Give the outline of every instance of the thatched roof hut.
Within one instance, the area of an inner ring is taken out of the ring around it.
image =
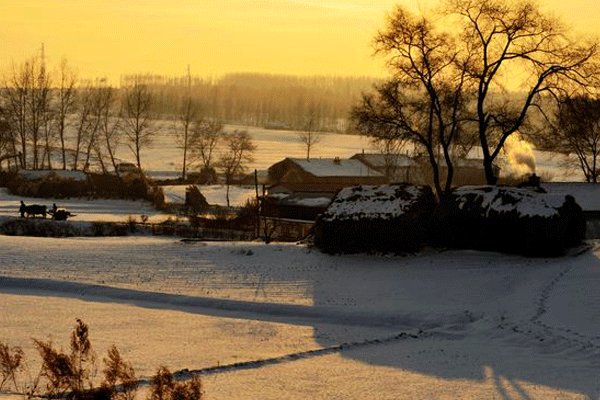
[[[344,188],[335,196],[325,212],[317,219],[314,228],[315,245],[325,252],[330,253],[384,252],[393,252],[398,253],[418,250],[424,243],[427,231],[429,219],[436,205],[435,198],[429,187],[404,184],[378,186],[366,185]]]
[[[559,196],[537,192],[522,188],[487,186],[474,186],[457,188],[440,206],[434,216],[432,226],[437,227],[432,233],[439,243],[451,247],[480,249],[539,256],[553,256],[563,254],[566,249],[581,242],[584,238],[586,222],[581,209],[572,196]]]

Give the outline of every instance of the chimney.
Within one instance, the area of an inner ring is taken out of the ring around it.
[[[334,164],[336,165],[340,165],[341,163],[341,161],[339,157],[335,157],[333,161]]]

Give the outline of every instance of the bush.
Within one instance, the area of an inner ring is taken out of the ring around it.
[[[68,237],[79,236],[83,233],[80,229],[73,225],[62,221],[58,222],[51,220],[31,218],[18,218],[14,219],[9,219],[0,224],[0,233],[11,236],[25,236],[48,237]]]
[[[17,387],[16,372],[20,369],[24,354],[21,348],[17,347],[11,348],[7,345],[3,343],[0,343],[0,391],[4,386],[10,380],[13,384],[16,391]]]
[[[34,343],[40,355],[42,364],[38,375],[31,384],[31,387],[27,394],[28,398],[64,398],[74,400],[134,400],[139,382],[132,365],[124,360],[114,344],[107,352],[107,357],[103,358],[104,368],[102,372],[103,379],[99,387],[93,387],[93,378],[97,370],[96,361],[91,342],[89,326],[78,318],[70,339],[70,349],[68,353],[57,350],[51,341],[46,342],[34,339]],[[200,400],[203,396],[201,380],[196,376],[192,376],[185,382],[178,382],[166,367],[160,367],[156,375],[151,378],[149,400]],[[9,379],[17,387],[15,372],[19,369],[24,359],[23,351],[19,348],[11,348],[0,342],[0,390]]]
[[[38,340],[34,340],[36,346],[42,358],[42,365],[40,375],[41,378],[46,381],[46,392],[51,396],[55,396],[64,397],[65,394],[70,393],[74,399],[82,398],[85,391],[92,389],[92,376],[93,366],[95,359],[89,338],[89,327],[78,318],[77,322],[71,336],[70,347],[70,353],[68,354],[55,350],[51,342],[43,342]]]
[[[18,173],[14,171],[0,171],[0,187],[7,187],[18,178]]]
[[[203,394],[201,382],[198,377],[193,377],[187,382],[175,382],[174,378],[170,371],[163,365],[152,378],[150,383],[151,389],[149,399],[152,400],[200,400]]]

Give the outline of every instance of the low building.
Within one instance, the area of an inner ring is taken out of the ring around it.
[[[385,183],[386,179],[382,173],[371,168],[367,165],[359,160],[353,159],[341,159],[338,157],[334,158],[304,159],[298,158],[287,158],[271,166],[268,170],[268,179],[271,184],[329,184],[350,186],[361,184],[381,184]]]
[[[433,186],[433,172],[428,158],[424,156],[412,157],[405,155],[391,155],[367,153],[360,153],[349,158],[361,161],[370,168],[379,172],[388,178],[388,182],[419,184]],[[478,185],[487,184],[482,160],[478,159],[457,159],[453,165],[454,169],[453,186]],[[439,165],[440,182],[443,184],[447,176],[447,167],[444,160],[440,160]],[[497,177],[499,173],[499,168],[494,166]]]

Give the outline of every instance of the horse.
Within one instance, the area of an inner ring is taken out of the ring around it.
[[[40,215],[44,218],[46,218],[47,211],[45,205],[36,205],[38,204],[26,206],[23,201],[21,201],[21,205],[19,210],[21,214],[21,217],[25,217],[26,214],[28,218],[29,217],[31,216],[35,217],[36,215]]]

